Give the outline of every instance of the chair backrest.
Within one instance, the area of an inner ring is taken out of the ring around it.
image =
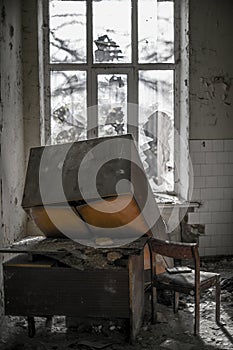
[[[199,260],[198,245],[197,243],[184,243],[178,242],[164,241],[154,238],[153,237],[150,241],[150,245],[152,252],[165,256],[170,257],[176,259],[192,259],[195,261],[195,265],[198,264]]]

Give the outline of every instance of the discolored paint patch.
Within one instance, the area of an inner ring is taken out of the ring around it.
[[[1,13],[1,21],[4,25],[5,22],[6,16],[5,6],[2,6]]]
[[[11,24],[9,27],[9,34],[11,38],[14,36],[14,28]]]

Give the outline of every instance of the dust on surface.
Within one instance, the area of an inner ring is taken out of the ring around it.
[[[136,340],[135,344],[131,345],[127,342],[128,325],[125,320],[119,320],[93,319],[76,321],[76,328],[67,327],[65,317],[60,316],[53,317],[52,324],[47,323],[45,318],[36,318],[36,334],[34,338],[29,338],[27,334],[27,320],[23,317],[17,317],[5,316],[0,326],[0,350],[61,350],[78,349],[82,350],[101,349],[126,350],[134,349],[139,350],[144,349],[153,350],[157,349],[188,350],[195,350],[203,349],[207,350],[220,349],[229,350],[233,349],[233,259],[228,258],[213,262],[202,262],[202,269],[205,270],[219,272],[221,275],[221,283],[222,287],[221,294],[221,326],[216,325],[215,320],[215,308],[214,289],[210,289],[203,293],[201,299],[201,319],[200,334],[197,338],[193,334],[193,317],[194,305],[192,296],[181,295],[179,310],[178,314],[173,314],[170,295],[164,295],[160,300],[158,316],[158,323],[153,325],[150,321],[150,308],[149,293],[146,294],[146,311],[143,324]]]

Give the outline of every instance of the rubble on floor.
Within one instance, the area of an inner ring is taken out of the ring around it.
[[[202,262],[202,268],[204,269],[217,272],[221,274],[221,327],[215,323],[215,308],[214,289],[207,290],[201,297],[201,317],[200,336],[195,337],[193,334],[193,320],[194,304],[193,296],[189,296],[181,295],[180,305],[178,314],[173,314],[172,307],[168,305],[159,304],[158,323],[153,325],[150,321],[150,310],[149,293],[146,294],[146,312],[143,325],[137,337],[135,344],[131,345],[127,342],[127,323],[123,320],[114,320],[92,319],[87,322],[83,321],[76,325],[76,329],[67,328],[65,317],[60,316],[53,317],[52,324],[44,318],[36,318],[36,334],[34,338],[28,338],[27,333],[27,323],[24,317],[4,317],[0,329],[0,350],[67,350],[71,349],[88,350],[102,349],[125,350],[140,349],[157,350],[171,349],[192,350],[198,350],[202,349],[207,350],[233,350],[233,259],[222,259],[221,261],[213,262]],[[169,295],[164,299],[159,300],[169,304]],[[110,261],[118,256],[109,255]]]

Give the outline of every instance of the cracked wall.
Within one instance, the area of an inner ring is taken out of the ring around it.
[[[233,23],[232,19],[233,9],[233,4],[232,0],[225,0],[221,1],[215,0],[191,0],[190,3],[190,139],[228,139],[233,137],[233,67],[232,63],[233,49],[232,32],[233,34]]]

